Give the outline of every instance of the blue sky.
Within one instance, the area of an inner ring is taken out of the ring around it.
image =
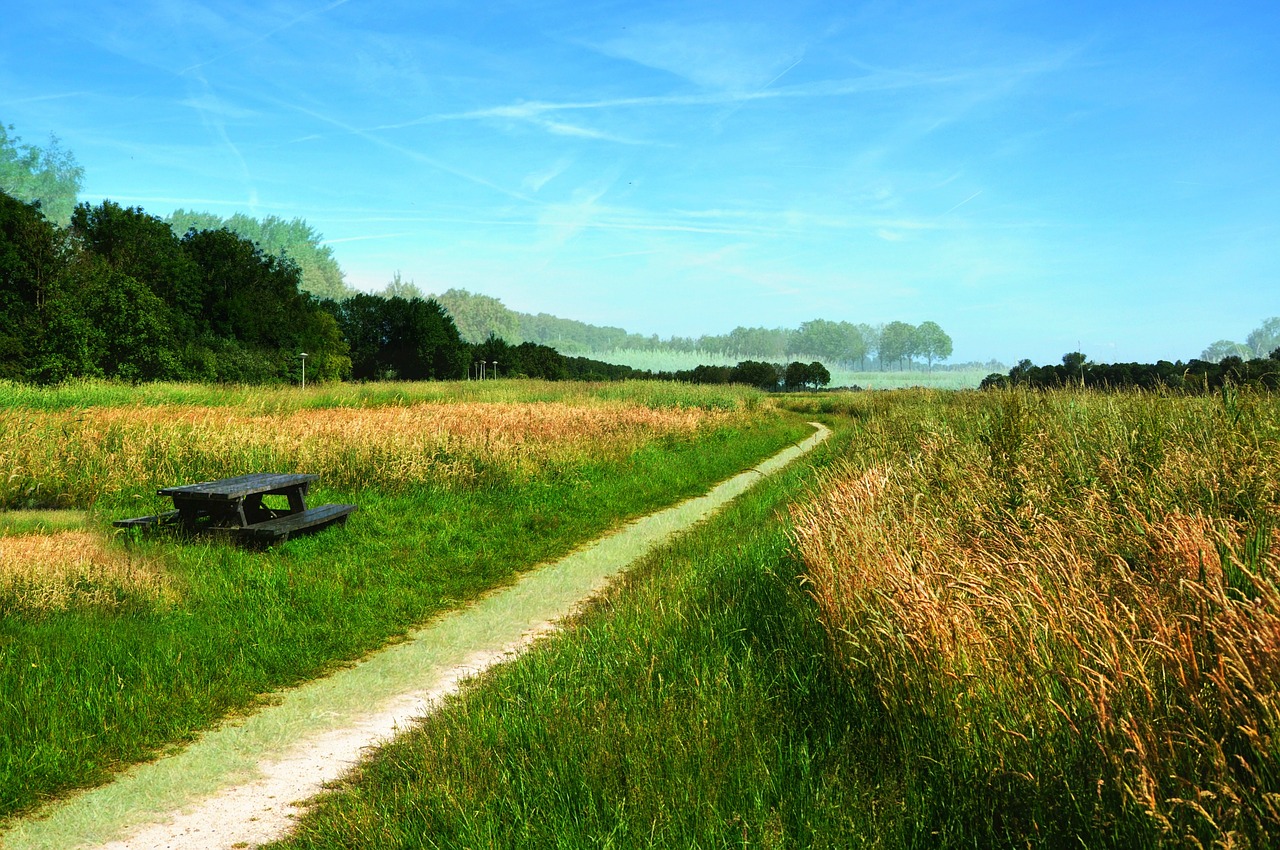
[[[1280,306],[1280,5],[1274,2],[598,3],[460,3],[399,0],[124,0],[108,3],[46,1],[10,3],[0,30],[0,119],[30,143],[56,134],[86,169],[83,200],[107,198],[162,216],[177,208],[306,218],[332,246],[351,284],[380,289],[397,270],[430,293],[456,286],[496,296],[511,307],[667,336],[725,332],[737,325],[793,327],[808,319],[938,321],[955,339],[955,360],[1055,361],[1078,346],[1097,361],[1189,358],[1220,337],[1240,340]]]

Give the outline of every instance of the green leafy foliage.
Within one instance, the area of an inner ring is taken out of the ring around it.
[[[265,254],[258,246],[227,230],[191,230],[180,240],[165,221],[138,208],[124,208],[110,201],[76,207],[65,230],[49,222],[37,206],[0,194],[0,377],[49,383],[76,377],[105,377],[133,382],[172,379],[257,382],[290,380],[299,366],[298,352],[309,352],[315,380],[338,380],[351,372],[347,348],[334,317],[298,287],[299,269],[292,261]]]
[[[952,340],[936,322],[926,321],[917,327],[901,321],[882,326],[816,319],[802,323],[798,329],[737,327],[727,334],[662,338],[631,333],[619,327],[599,326],[542,313],[536,315],[510,310],[499,299],[458,289],[450,289],[434,298],[451,314],[463,340],[481,345],[492,335],[514,344],[523,341],[546,345],[568,355],[603,354],[624,350],[675,352],[708,352],[731,357],[760,358],[773,362],[790,354],[816,358],[826,362],[865,366],[869,358],[881,368],[909,364],[914,357],[924,357],[931,367],[934,361],[946,360],[952,354]],[[383,295],[418,294],[417,288],[400,281],[398,275]]]
[[[14,132],[14,127],[0,124],[0,190],[22,201],[38,204],[49,219],[60,224],[67,223],[76,204],[83,177],[83,168],[79,166],[71,153],[62,149],[58,139],[52,136],[46,148],[24,143]]]
[[[350,345],[353,377],[363,380],[396,378],[410,380],[435,379],[459,379],[465,376],[468,361],[456,327],[444,309],[434,300],[387,298],[359,293],[333,307],[335,321]]]
[[[1098,364],[1087,360],[1083,353],[1073,352],[1065,354],[1060,365],[1036,366],[1031,360],[1023,359],[1006,374],[992,373],[980,383],[983,389],[1025,386],[1039,389],[1076,386],[1105,390],[1143,389],[1195,393],[1216,392],[1228,387],[1245,385],[1274,390],[1280,388],[1280,358],[1274,350],[1269,355],[1253,357],[1247,360],[1235,355],[1226,356],[1216,362],[1195,358],[1188,362],[1160,360],[1153,364],[1135,363]]]
[[[225,229],[255,244],[266,254],[281,260],[290,260],[296,265],[301,275],[299,287],[317,298],[339,300],[354,294],[329,246],[323,243],[323,237],[300,216],[289,220],[274,216],[257,219],[238,212],[225,220],[213,213],[190,211],[181,208],[174,211],[166,220],[175,233],[181,236],[191,231]]]

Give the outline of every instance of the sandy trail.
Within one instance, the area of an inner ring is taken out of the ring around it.
[[[108,785],[77,794],[16,825],[0,839],[5,850],[96,848],[107,850],[221,850],[251,847],[286,836],[306,800],[355,765],[367,749],[387,740],[425,714],[464,679],[520,651],[604,587],[614,576],[680,531],[709,516],[759,480],[813,448],[830,434],[826,428],[815,422],[816,434],[717,486],[705,495],[641,518],[554,563],[523,574],[513,585],[491,592],[464,608],[440,617],[402,642],[372,654],[353,666],[280,695],[279,701],[247,718],[213,730],[179,753],[129,769]]]

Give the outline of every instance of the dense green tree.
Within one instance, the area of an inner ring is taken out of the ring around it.
[[[487,378],[508,377],[522,372],[522,367],[515,349],[500,337],[491,334],[484,342],[471,348],[467,365],[473,376],[478,377],[482,374]],[[476,364],[483,364],[483,369],[476,371]]]
[[[468,353],[451,318],[439,303],[433,300],[390,298],[359,294],[340,303],[336,311],[338,324],[349,343],[353,377],[364,380],[396,378],[410,380],[443,379],[460,379],[466,375]]]
[[[198,272],[199,284],[192,289],[202,294],[199,309],[202,327],[220,337],[234,339],[246,345],[274,350],[294,347],[297,342],[296,328],[292,320],[305,303],[299,292],[299,272],[292,263],[264,253],[257,245],[227,229],[188,231],[179,245]]]
[[[38,205],[21,201],[0,191],[0,378],[20,380],[36,367],[36,361],[48,300],[65,270],[67,259],[64,240],[59,230],[44,217]]]
[[[783,380],[785,388],[790,391],[803,388],[808,383],[809,371],[808,365],[798,361],[793,361],[786,366],[784,373]]]
[[[481,344],[492,335],[515,344],[522,340],[520,318],[497,298],[454,288],[433,297],[449,313],[462,338],[467,342]]]
[[[807,383],[815,389],[829,385],[831,380],[831,376],[829,370],[820,362],[816,361],[808,364],[806,379]]]
[[[425,297],[420,288],[411,280],[405,281],[398,270],[393,275],[392,279],[380,294],[385,298],[398,298],[407,299],[417,298],[421,299]]]
[[[190,335],[198,329],[204,304],[200,271],[163,219],[148,214],[138,207],[124,208],[108,199],[98,205],[80,204],[72,214],[69,231],[79,249],[101,258],[110,268],[148,287],[157,298],[156,308],[165,314],[159,320],[181,335]]]
[[[548,380],[562,380],[568,377],[568,370],[564,356],[551,347],[531,342],[524,342],[514,349],[515,359],[511,370],[511,375]]]
[[[322,235],[299,216],[289,220],[270,215],[260,220],[238,212],[225,220],[213,213],[177,209],[166,219],[175,233],[181,236],[192,230],[217,230],[225,228],[259,246],[263,252],[282,260],[291,260],[301,272],[299,287],[317,298],[339,300],[355,293],[345,280],[345,276],[330,247],[324,244]]]
[[[776,390],[780,381],[779,367],[773,363],[758,361],[747,360],[739,362],[733,369],[730,379],[733,383],[745,384],[769,391]]]
[[[23,143],[14,132],[14,126],[0,124],[0,190],[21,201],[39,204],[45,216],[51,221],[60,225],[67,224],[77,203],[77,197],[83,181],[83,171],[71,153],[62,149],[58,139],[52,135],[46,148]]]
[[[938,324],[932,321],[924,321],[916,329],[916,337],[918,353],[927,359],[930,372],[934,360],[945,360],[952,354],[953,348],[952,340]]]
[[[147,285],[116,269],[99,256],[86,256],[74,266],[76,298],[75,302],[83,312],[81,326],[87,330],[84,341],[93,373],[106,377],[134,382],[170,379],[180,375],[176,336],[166,318],[169,314],[165,304]]]
[[[879,348],[879,355],[882,365],[886,363],[898,363],[901,369],[919,353],[919,348],[916,328],[907,323],[896,320],[885,325],[880,337]]]

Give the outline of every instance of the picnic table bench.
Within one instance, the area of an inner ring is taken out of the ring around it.
[[[283,541],[291,536],[314,531],[332,524],[345,522],[348,515],[356,510],[356,505],[332,504],[306,508],[306,497],[310,484],[319,476],[308,474],[282,473],[256,473],[230,478],[162,488],[157,493],[172,498],[175,509],[166,513],[115,521],[115,526],[127,528],[176,523],[189,533],[210,529],[227,531],[245,542],[267,544]],[[267,496],[283,496],[288,506],[273,507],[263,502]]]

